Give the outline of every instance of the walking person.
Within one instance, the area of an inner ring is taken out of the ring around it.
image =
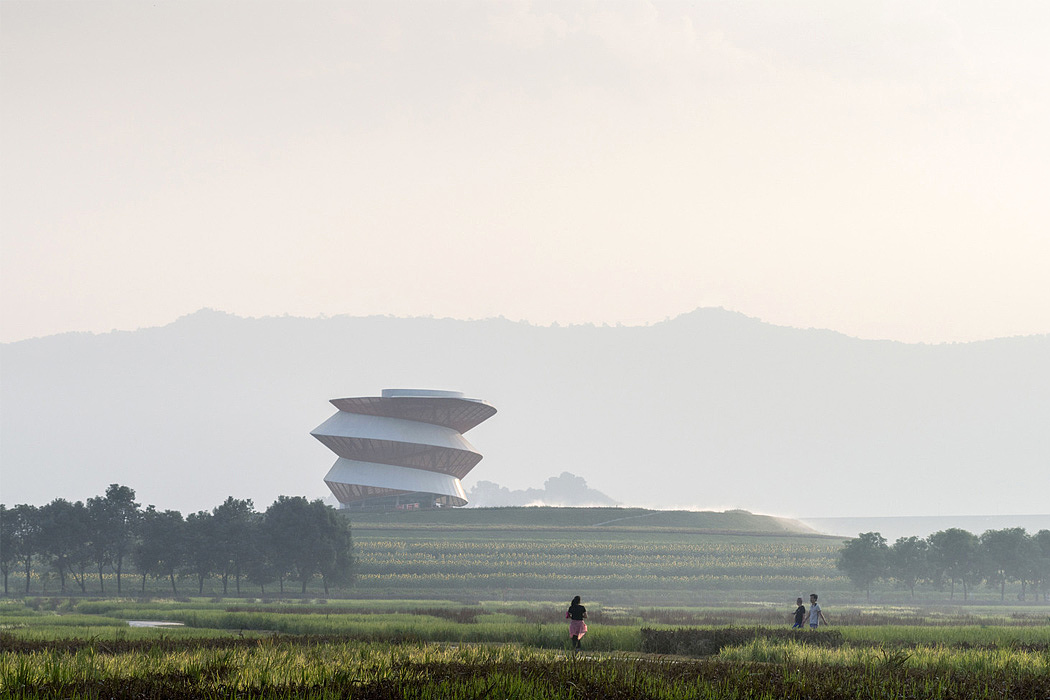
[[[796,600],[797,607],[794,613],[794,624],[792,625],[792,629],[802,629],[806,613],[806,609],[802,598],[798,597]]]
[[[817,604],[818,596],[816,593],[810,595],[809,623],[810,629],[817,629],[819,624],[823,623],[825,625],[829,624],[824,616],[818,603]]]
[[[577,594],[572,600],[566,614],[566,618],[570,620],[569,631],[573,646],[573,652],[576,653],[581,649],[581,643],[582,637],[587,633],[587,626],[585,620],[587,616],[586,608],[580,603],[581,599]]]

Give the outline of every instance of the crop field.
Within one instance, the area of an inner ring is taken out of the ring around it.
[[[1019,698],[1024,700],[1050,697],[1050,628],[1044,611],[1028,607],[911,608],[853,607],[835,610],[835,624],[818,632],[787,629],[787,610],[763,606],[694,608],[628,607],[591,602],[583,654],[569,653],[562,602],[534,603],[378,600],[276,602],[264,600],[88,600],[40,598],[0,603],[0,696],[16,698],[507,698]],[[126,620],[180,621],[181,628],[128,628]]]
[[[352,514],[357,568],[355,595],[382,597],[451,597],[466,603],[479,600],[534,601],[567,599],[576,594],[629,606],[704,606],[790,600],[814,592],[842,603],[867,602],[867,597],[836,566],[844,539],[815,534],[800,523],[738,511],[720,513],[601,508],[496,508],[395,513]],[[910,603],[941,604],[951,595],[945,586],[919,581],[913,594],[889,581],[877,581],[872,587],[872,600],[884,604]],[[996,587],[975,587],[968,592],[969,603],[990,602],[999,598]],[[1015,598],[1022,592],[1019,582],[1008,582],[1004,598]]]
[[[776,519],[747,514],[661,513],[636,509],[520,509],[500,513],[486,512],[424,513],[418,521],[379,514],[359,517],[354,523],[358,592],[364,594],[456,597],[466,601],[493,598],[525,601],[567,598],[577,592],[629,604],[705,605],[792,595],[806,591],[849,591],[848,581],[834,567],[842,539],[796,533]],[[728,528],[720,532],[709,529],[719,524]],[[462,514],[485,520],[476,523]],[[548,518],[542,511],[556,511]]]

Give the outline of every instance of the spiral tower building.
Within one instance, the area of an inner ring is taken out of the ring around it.
[[[324,480],[344,508],[422,508],[466,505],[467,500],[460,480],[483,458],[462,435],[496,413],[496,409],[484,401],[466,398],[459,392],[429,390],[385,389],[380,397],[355,397],[330,400],[339,411],[310,433],[339,456]]]

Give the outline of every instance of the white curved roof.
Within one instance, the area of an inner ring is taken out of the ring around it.
[[[460,433],[452,429],[437,425],[381,416],[361,415],[339,411],[310,433],[340,457],[347,459],[399,465],[448,473],[461,479],[483,458]]]
[[[383,389],[380,395],[384,398],[405,397],[453,398],[464,398],[463,392],[428,389]]]
[[[333,399],[330,402],[341,411],[353,414],[383,416],[443,426],[462,433],[471,429],[496,413],[496,409],[486,402],[476,399],[468,399],[461,396],[438,397],[432,396],[387,396],[386,393],[393,390],[384,390],[384,397],[360,397]]]
[[[361,415],[340,411],[332,416],[310,433],[316,436],[325,435],[347,437],[356,437],[397,442],[406,442],[474,452],[473,447],[460,432],[443,426],[402,419],[371,415]]]
[[[400,493],[422,492],[436,495],[443,498],[448,505],[466,505],[467,499],[459,479],[443,474],[404,467],[345,459],[339,458],[325,477],[325,481],[337,496],[346,495],[351,500]]]

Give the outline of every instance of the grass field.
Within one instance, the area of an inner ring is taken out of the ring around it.
[[[818,633],[787,630],[787,611],[758,606],[735,608],[629,608],[591,602],[585,652],[577,658],[569,654],[562,602],[524,604],[493,601],[473,605],[431,600],[265,602],[261,600],[78,600],[49,598],[0,603],[0,696],[16,698],[467,698],[490,697],[543,698],[1019,698],[1023,700],[1050,697],[1050,624],[1031,608],[849,608],[836,611],[838,623]],[[127,619],[178,620],[188,625],[178,629],[127,628]]]

